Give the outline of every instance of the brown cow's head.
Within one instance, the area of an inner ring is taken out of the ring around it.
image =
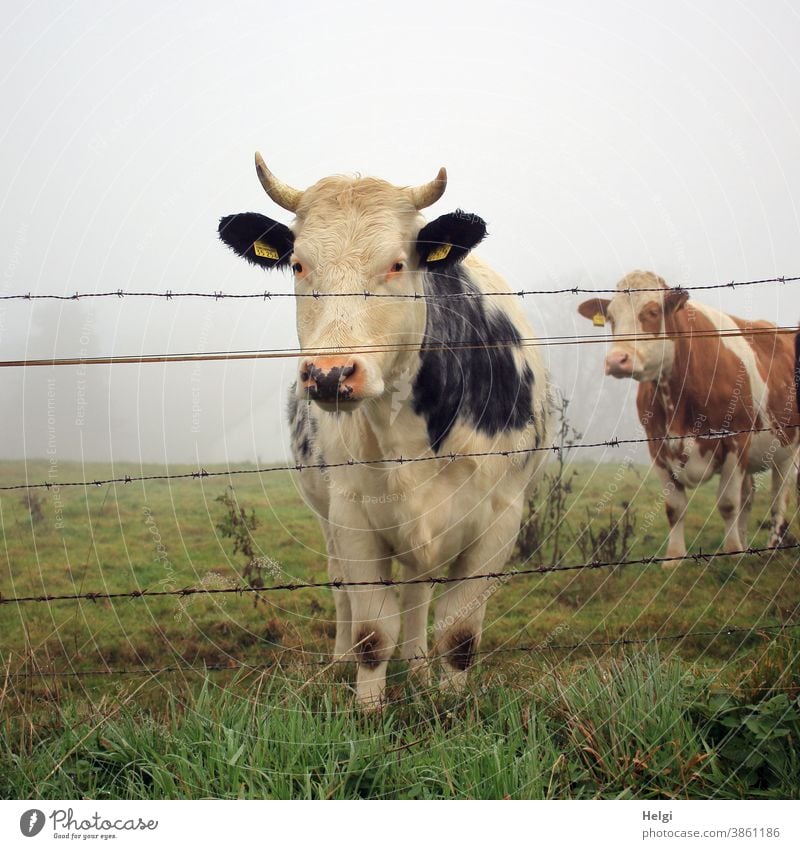
[[[683,308],[689,296],[684,290],[668,287],[662,278],[651,272],[636,271],[629,274],[618,283],[617,288],[621,292],[612,299],[593,298],[580,304],[578,312],[598,325],[610,324],[614,342],[605,359],[606,374],[619,378],[632,378],[639,381],[651,381],[670,374],[674,358],[674,342],[668,338],[674,313]]]
[[[300,360],[297,387],[299,397],[315,401],[326,410],[351,410],[365,400],[377,398],[401,376],[414,369],[425,330],[426,312],[422,283],[420,271],[433,267],[444,269],[462,260],[485,235],[485,224],[479,217],[457,212],[426,224],[419,211],[439,200],[446,186],[446,171],[442,168],[434,181],[421,186],[400,188],[378,179],[335,176],[323,179],[304,191],[294,189],[276,179],[256,153],[257,173],[271,199],[297,216],[289,227],[254,212],[223,217],[218,228],[222,240],[250,262],[268,268],[292,268],[297,296],[297,327],[300,344],[309,354]],[[366,298],[364,292],[408,296],[400,298]]]

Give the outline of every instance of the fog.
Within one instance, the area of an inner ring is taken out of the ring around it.
[[[237,258],[215,238],[219,216],[254,209],[288,223],[291,216],[270,203],[255,177],[252,154],[259,149],[276,175],[300,189],[331,173],[361,172],[404,185],[431,180],[441,164],[448,168],[449,187],[429,217],[461,207],[487,219],[490,235],[479,251],[517,288],[608,287],[633,268],[654,269],[672,284],[688,285],[800,274],[796,193],[800,172],[800,70],[797,59],[800,18],[790,3],[537,2],[262,3],[104,4],[30,3],[7,15],[0,40],[3,121],[0,137],[0,294],[112,291],[291,291],[289,275],[269,275]],[[1,421],[4,458],[43,457],[51,447],[61,459],[202,463],[282,460],[289,455],[283,413],[294,360],[165,365],[4,368]],[[294,302],[112,299],[60,302],[0,301],[0,359],[295,347]],[[588,440],[642,435],[634,414],[635,383],[602,377],[602,344],[544,349],[555,383],[571,402],[570,419]],[[738,315],[794,324],[800,317],[798,284],[767,285],[708,293],[699,299]],[[524,299],[537,335],[597,333],[574,311],[581,297],[555,294]]]

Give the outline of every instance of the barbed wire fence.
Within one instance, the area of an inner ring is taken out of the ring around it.
[[[557,453],[565,450],[561,445],[552,445],[529,448],[474,452],[446,452],[430,456],[408,457],[399,456],[370,459],[349,458],[342,462],[299,463],[252,468],[242,468],[217,471],[209,471],[202,467],[196,471],[172,474],[160,474],[133,476],[125,475],[120,477],[77,481],[29,483],[0,486],[0,492],[5,491],[40,489],[56,489],[60,487],[101,487],[105,485],[144,482],[190,480],[199,480],[208,478],[263,474],[279,472],[327,471],[331,469],[356,466],[399,465],[429,462],[449,463],[460,459],[483,458],[495,456],[508,458],[538,453]],[[779,426],[729,430],[713,430],[655,437],[629,438],[617,438],[586,443],[571,443],[569,449],[617,448],[626,445],[670,442],[690,439],[713,440],[724,440],[745,434],[764,433],[775,433],[778,439],[782,432],[800,429],[800,424],[786,424]]]
[[[162,292],[152,291],[135,291],[119,289],[100,292],[77,292],[66,294],[47,294],[21,293],[0,295],[0,301],[40,301],[44,300],[71,301],[98,299],[149,298],[168,301],[184,299],[227,300],[269,300],[281,298],[299,299],[346,298],[373,298],[431,300],[457,300],[515,296],[520,297],[546,295],[615,294],[637,292],[664,292],[663,287],[623,288],[607,288],[593,289],[577,286],[549,289],[525,289],[499,292],[420,293],[415,294],[374,292],[366,289],[360,292],[344,293],[313,292],[305,293],[266,290],[246,293],[231,293],[222,291],[202,292],[187,292],[168,289]],[[680,286],[681,291],[733,290],[739,288],[772,283],[786,284],[800,281],[800,276],[778,276],[750,280]]]
[[[49,603],[60,601],[86,600],[90,601],[168,597],[186,597],[196,595],[238,595],[273,592],[291,592],[308,589],[335,589],[421,585],[437,586],[463,582],[499,580],[504,582],[515,578],[533,575],[640,565],[666,564],[690,560],[696,563],[704,563],[721,558],[739,558],[747,556],[773,557],[779,552],[800,549],[800,542],[768,548],[748,548],[730,552],[695,552],[680,556],[660,557],[656,556],[609,561],[596,561],[569,565],[551,564],[534,567],[453,577],[447,576],[432,576],[409,579],[386,579],[367,581],[346,581],[342,580],[288,583],[262,586],[188,587],[176,590],[153,590],[141,589],[118,592],[92,592],[56,595],[16,596],[6,597],[0,594],[0,606],[12,604]]]
[[[698,552],[676,557],[651,557],[570,564],[553,564],[458,577],[436,576],[403,580],[294,582],[261,586],[187,587],[177,590],[140,589],[116,592],[86,592],[58,595],[0,596],[0,606],[73,601],[92,601],[227,594],[241,595],[329,588],[334,589],[418,584],[441,585],[466,581],[506,581],[521,576],[690,561],[697,565],[721,558],[772,558],[779,553],[800,548],[800,542],[768,548],[746,548],[731,552]],[[361,346],[351,349],[272,349],[130,356],[72,357],[0,361],[0,367],[168,363],[221,360],[291,358],[328,353],[371,353],[405,350],[437,350],[456,351],[462,349],[595,344],[607,341],[606,336],[575,335],[486,341],[443,346]],[[282,465],[209,471],[202,467],[193,472],[116,477],[77,481],[9,484],[0,486],[0,492],[68,487],[98,487],[149,481],[180,481],[282,472],[320,472],[348,466],[387,466],[426,462],[449,463],[468,458],[504,457],[564,451],[564,446],[550,445],[523,449],[471,452],[454,452],[418,457],[349,458],[342,462]],[[167,301],[182,299],[227,300],[269,300],[280,298],[377,298],[427,300],[460,300],[491,297],[628,293],[635,290],[569,288],[482,293],[385,293],[366,290],[358,293],[288,292],[229,293],[221,292],[138,292],[122,290],[65,294],[0,294],[0,301],[78,301],[86,299],[152,298]],[[484,660],[503,654],[528,654],[544,650],[564,651],[674,642],[691,638],[714,639],[742,635],[766,635],[799,629],[800,621],[754,624],[607,640],[586,640],[568,644],[543,643],[507,645],[475,651]],[[55,670],[46,669],[7,671],[7,676],[14,679],[141,675],[154,677],[179,672],[264,671],[275,667],[275,661],[263,664],[232,663],[195,665],[183,663],[166,666]],[[800,424],[732,430],[711,430],[686,434],[572,443],[570,449],[615,448],[626,445],[688,440],[724,440],[749,434],[772,432],[779,439],[788,440],[788,432]],[[748,325],[742,328],[669,334],[630,334],[614,338],[630,341],[666,338],[744,337],[797,335],[797,326],[756,327]],[[786,284],[800,281],[800,276],[777,277],[679,287],[684,291],[726,290],[772,283]],[[292,664],[331,666],[353,662],[302,649]],[[662,287],[635,289],[639,292],[664,292]]]
[[[38,667],[34,670],[9,673],[11,678],[39,677],[48,678],[77,678],[101,676],[156,675],[187,672],[202,674],[208,672],[264,671],[277,668],[287,654],[290,664],[300,666],[334,666],[355,664],[355,660],[335,658],[331,655],[306,649],[291,649],[283,648],[274,661],[260,664],[251,664],[235,662],[210,664],[196,664],[184,663],[157,667],[139,666],[116,668],[111,667],[90,669],[51,670]],[[500,646],[490,649],[478,649],[473,653],[484,658],[511,653],[531,654],[546,651],[575,651],[583,649],[610,648],[671,642],[692,638],[706,638],[711,641],[719,637],[748,636],[760,636],[794,630],[800,628],[800,622],[778,623],[753,623],[749,625],[733,625],[714,630],[708,629],[665,634],[653,634],[647,637],[623,637],[612,640],[586,640],[565,644],[541,642],[533,644]],[[424,659],[432,661],[445,655],[430,654]]]

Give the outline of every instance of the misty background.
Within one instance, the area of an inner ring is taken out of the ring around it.
[[[800,14],[787,2],[531,2],[267,3],[28,3],[7,12],[0,35],[2,122],[0,129],[0,294],[124,290],[256,292],[291,288],[291,277],[250,267],[216,240],[216,222],[224,214],[253,210],[289,223],[291,216],[268,201],[255,176],[252,153],[259,148],[276,176],[301,189],[328,174],[359,172],[403,185],[428,182],[442,164],[448,168],[449,187],[428,218],[462,207],[486,218],[491,235],[479,250],[516,288],[609,287],[633,268],[653,269],[674,286],[799,274],[797,186],[800,178]],[[284,404],[295,360],[174,365],[3,368],[0,416],[3,458],[44,457],[52,447],[61,459],[182,463],[280,461],[289,456]],[[296,347],[293,301],[108,300],[68,302],[0,301],[0,359]],[[568,399],[572,423],[590,440],[641,435],[634,409],[636,383],[603,378],[603,344],[543,349],[555,382]],[[770,285],[704,294],[700,299],[731,313],[788,324],[800,319],[799,285]],[[525,307],[538,336],[596,332],[575,310],[584,295],[526,297]]]

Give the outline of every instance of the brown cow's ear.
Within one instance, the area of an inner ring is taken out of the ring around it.
[[[592,321],[595,326],[604,326],[607,315],[607,309],[610,303],[609,299],[594,298],[583,302],[579,305],[578,310],[579,314]]]
[[[690,296],[686,290],[676,287],[668,290],[664,297],[664,310],[665,314],[672,312],[676,312],[684,307]]]

